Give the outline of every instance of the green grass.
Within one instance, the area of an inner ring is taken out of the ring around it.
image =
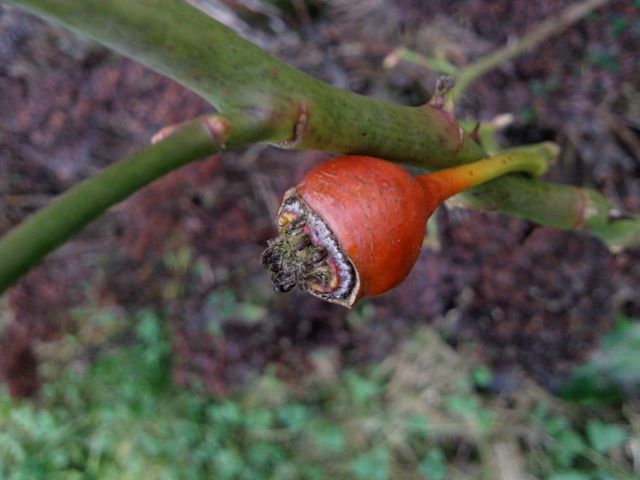
[[[453,351],[431,330],[421,330],[400,350],[380,364],[361,370],[334,370],[332,374],[310,374],[304,383],[293,386],[282,383],[269,370],[257,377],[241,391],[223,399],[213,398],[195,386],[191,390],[177,389],[171,382],[171,352],[168,334],[160,317],[146,310],[132,319],[119,318],[111,312],[83,312],[94,320],[91,340],[103,346],[96,359],[87,362],[76,345],[89,341],[81,333],[46,348],[43,372],[56,380],[48,383],[37,401],[17,401],[0,392],[0,478],[5,479],[277,479],[498,479],[505,478],[505,470],[527,472],[535,478],[590,480],[635,478],[628,451],[640,438],[631,403],[595,409],[559,401],[531,384],[525,384],[512,399],[480,393],[492,384],[491,370],[475,362],[473,355]],[[137,325],[127,344],[117,343],[124,325]],[[602,348],[620,348],[620,340],[613,339]],[[640,359],[640,350],[634,342],[626,343]],[[628,340],[629,331],[613,334]],[[321,361],[323,352],[313,354]],[[211,301],[225,303],[223,297]]]

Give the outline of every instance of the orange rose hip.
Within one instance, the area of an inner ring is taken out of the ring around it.
[[[364,156],[344,156],[329,160],[312,169],[297,186],[287,191],[276,218],[279,236],[269,242],[262,258],[263,264],[270,274],[276,290],[284,292],[297,286],[322,299],[349,307],[364,296],[380,295],[400,284],[413,268],[421,249],[427,220],[441,202],[458,192],[506,173],[520,171],[539,174],[545,168],[537,162],[523,157],[506,155],[415,177],[402,168],[385,160]]]
[[[404,169],[389,162],[372,157],[346,156],[329,160],[310,171],[300,184],[287,192],[277,218],[280,234],[279,238],[271,241],[263,257],[264,264],[271,272],[276,289],[285,291],[297,286],[323,299],[350,307],[361,297],[379,295],[399,284],[410,272],[420,252],[427,219],[435,207],[425,196],[421,183]]]

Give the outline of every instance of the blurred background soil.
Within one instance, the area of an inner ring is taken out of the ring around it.
[[[365,302],[351,312],[300,293],[276,294],[262,271],[259,258],[267,240],[274,235],[273,218],[283,192],[327,154],[316,152],[291,153],[260,145],[199,162],[167,176],[109,212],[48,258],[0,299],[0,375],[16,395],[34,395],[38,389],[36,346],[84,326],[83,305],[128,312],[151,307],[167,317],[173,333],[174,379],[183,386],[198,382],[215,394],[224,395],[270,364],[281,378],[294,382],[316,367],[313,351],[329,351],[337,367],[380,361],[401,345],[418,325],[432,324],[453,344],[475,344],[479,361],[494,366],[497,390],[512,389],[526,375],[552,391],[572,367],[585,358],[620,314],[640,319],[640,249],[614,254],[596,240],[573,232],[560,232],[492,213],[441,209],[437,215],[439,245],[428,244],[408,280],[389,294]],[[201,98],[138,64],[3,4],[0,8],[0,232],[4,232],[75,183],[142,146],[160,128],[212,110]],[[504,146],[553,139],[564,149],[550,179],[598,189],[630,211],[640,213],[640,6],[633,0],[611,2],[535,50],[478,80],[459,103],[461,116],[487,121],[502,113],[512,113],[516,121],[502,133]],[[198,1],[193,2],[290,64],[341,87],[413,106],[428,100],[437,75],[421,67],[401,62],[392,68],[383,68],[384,57],[401,45],[426,55],[444,54],[451,62],[461,66],[521,35],[569,5],[567,1],[486,0],[482,1],[357,0],[252,2],[248,0]]]

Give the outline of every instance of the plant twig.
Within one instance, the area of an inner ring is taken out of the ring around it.
[[[427,57],[421,54],[402,47],[398,48],[389,54],[385,59],[384,65],[388,68],[393,66],[400,60],[416,64],[446,75],[453,75],[456,79],[456,84],[452,92],[456,98],[461,98],[469,85],[482,76],[524,53],[533,50],[546,40],[558,34],[596,9],[612,0],[587,0],[572,4],[559,14],[548,19],[520,38],[484,56],[464,67],[456,67],[444,59]]]
[[[424,67],[435,72],[455,77],[459,76],[460,69],[445,59],[441,58],[428,57],[404,47],[398,47],[386,56],[383,62],[383,66],[386,68],[394,68],[400,60]]]
[[[41,261],[48,253],[60,245],[111,206],[119,202],[149,183],[175,169],[224,149],[271,138],[274,130],[255,119],[244,114],[233,114],[226,116],[211,116],[198,119],[185,124],[166,139],[136,153],[130,157],[107,168],[97,175],[75,186],[33,215],[0,239],[0,294],[30,268]]]
[[[460,98],[471,83],[488,72],[525,53],[534,49],[548,39],[560,33],[574,23],[585,17],[590,12],[608,3],[611,0],[588,0],[571,5],[561,13],[546,20],[517,40],[481,58],[460,71],[453,92],[456,97]]]

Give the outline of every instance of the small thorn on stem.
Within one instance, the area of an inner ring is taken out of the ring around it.
[[[475,143],[480,144],[479,134],[480,126],[480,122],[477,122],[475,126],[471,132],[470,132],[469,136]]]
[[[154,134],[151,139],[151,144],[155,144],[165,139],[171,135],[183,125],[183,123],[178,123],[180,124],[175,124],[167,126],[163,128]]]
[[[231,132],[231,128],[227,119],[218,115],[211,115],[209,116],[199,117],[196,121],[200,122],[209,133],[217,147],[222,150],[226,147],[225,143]],[[170,125],[163,128],[153,135],[151,139],[151,144],[156,144],[170,136],[182,127],[186,125],[189,122],[182,122],[176,124]]]
[[[224,118],[216,115],[208,116],[203,119],[204,124],[210,133],[215,143],[221,150],[225,150],[225,144],[231,132],[231,128],[228,121]]]

